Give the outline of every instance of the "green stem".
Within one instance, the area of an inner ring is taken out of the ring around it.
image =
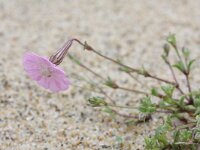
[[[74,61],[76,61],[78,65],[87,70],[93,74],[98,77],[105,82],[106,82],[106,79],[99,74],[94,71],[88,67],[83,64],[79,61],[69,54],[68,53],[69,58]],[[149,94],[143,91],[131,89],[123,87],[120,86],[115,83],[115,87],[114,85],[113,89],[119,89],[127,91],[136,93],[140,94],[149,95]]]

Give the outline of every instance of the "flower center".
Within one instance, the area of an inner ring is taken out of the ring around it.
[[[52,73],[52,71],[47,67],[41,67],[41,72],[42,76],[49,77],[51,77]]]

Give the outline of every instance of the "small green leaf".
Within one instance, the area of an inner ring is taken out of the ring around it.
[[[106,84],[109,88],[110,87],[114,89],[118,88],[117,84],[112,80],[110,79],[112,78],[108,77],[105,83],[105,86]]]
[[[174,143],[176,143],[179,139],[180,134],[180,130],[175,130],[173,133]]]
[[[147,137],[146,139],[145,137],[145,149],[148,150],[160,150],[158,143],[156,138],[152,137],[152,138]]]
[[[171,85],[166,85],[168,86],[161,86],[161,88],[165,94],[166,96],[171,97],[172,97],[175,87]]]
[[[197,115],[196,118],[197,123],[196,126],[199,127],[200,127],[200,115]]]
[[[152,103],[150,98],[148,97],[146,97],[142,99],[140,103],[139,110],[140,112],[148,114],[152,113],[156,111],[156,105]]]
[[[113,110],[112,109],[108,107],[105,107],[101,110],[104,112],[105,112],[109,114],[113,114]]]
[[[184,101],[185,97],[183,95],[179,100],[179,105],[180,107],[184,107],[185,105]]]
[[[173,46],[176,47],[176,39],[175,34],[171,34],[167,37],[167,41]]]
[[[187,66],[188,72],[190,72],[192,65],[195,61],[195,59],[191,60],[190,60]]]
[[[177,63],[172,66],[176,68],[181,72],[184,73],[185,72],[185,68],[183,63],[181,62],[183,61],[178,61]]]
[[[91,97],[93,98],[89,98],[88,101],[93,107],[106,106],[107,104],[103,98],[99,97]]]
[[[196,107],[200,107],[200,97],[196,97],[194,100],[194,106]]]
[[[185,59],[188,59],[190,54],[190,52],[187,48],[183,48],[182,50],[183,56],[184,54]]]
[[[163,100],[167,103],[173,105],[178,105],[178,102],[173,99],[170,97],[164,97]]]
[[[164,44],[163,48],[164,50],[165,56],[168,57],[170,49],[169,45],[168,44]]]
[[[189,142],[187,141],[191,140],[192,136],[192,131],[186,130],[187,129],[183,130],[180,132],[180,136],[179,137],[181,142]]]
[[[164,124],[160,126],[156,129],[156,134],[164,134],[171,130],[172,130],[173,127],[171,118],[168,116],[165,120]]]
[[[119,70],[124,72],[129,73],[130,71],[131,70],[127,67],[120,67]]]
[[[158,96],[158,92],[156,88],[154,86],[151,90],[151,94],[154,96]]]
[[[200,107],[197,107],[195,111],[195,114],[193,115],[199,115],[200,113]]]
[[[160,56],[163,58],[163,59],[165,63],[168,63],[167,56],[163,54],[163,55]]]
[[[143,76],[147,77],[149,74],[145,69],[143,66],[142,69],[139,70],[139,74],[143,75]]]
[[[160,145],[161,148],[162,146],[162,148],[166,146],[167,144],[168,146],[168,142],[167,138],[165,134],[159,134],[155,136],[158,141]]]

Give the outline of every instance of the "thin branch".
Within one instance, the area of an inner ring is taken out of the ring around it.
[[[136,93],[145,95],[149,95],[150,94],[143,91],[136,90],[123,87],[118,86],[120,87],[117,88],[123,90]]]
[[[185,94],[181,88],[180,87],[177,79],[174,71],[170,62],[168,61],[170,60],[167,60],[165,61],[169,68],[172,74],[174,80],[176,84],[176,86],[175,86],[179,91],[182,95],[186,95]],[[188,98],[187,97],[187,99],[188,99]]]
[[[121,113],[113,109],[112,108],[112,112],[122,117],[127,118],[133,118],[137,119],[137,116],[134,116],[129,114],[129,115]]]
[[[83,64],[79,61],[78,64],[80,66],[83,68],[84,68],[93,74],[98,77],[106,83],[106,79],[99,74],[94,71],[88,67]],[[116,84],[115,86],[116,87],[112,89],[119,89],[132,92],[140,94],[149,95],[148,93],[141,91],[127,88],[123,87],[120,86]],[[68,55],[70,59],[75,60],[75,58],[69,54],[70,55]]]
[[[135,77],[129,72],[127,72],[128,75],[137,82],[143,86],[146,86],[144,84]]]
[[[189,93],[191,93],[192,92],[190,83],[189,78],[189,74],[186,74],[187,85]]]
[[[152,78],[169,84],[175,85],[176,83],[169,81],[165,79],[160,78],[154,75],[152,75],[146,72],[145,73],[141,73],[141,70],[133,68],[129,66],[123,64],[111,58],[104,55],[97,51],[86,43],[87,42],[83,43],[81,42],[77,39],[72,39],[77,42],[84,47],[84,49],[91,51],[104,58],[117,64],[128,69],[133,72],[135,72],[146,77]]]

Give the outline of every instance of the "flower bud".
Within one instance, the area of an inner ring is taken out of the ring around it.
[[[167,37],[167,41],[174,47],[176,47],[176,39],[175,34],[171,34]]]
[[[64,58],[72,44],[73,40],[72,38],[71,40],[69,40],[65,43],[63,47],[60,48],[56,53],[57,54],[52,55],[49,60],[53,63],[53,64],[58,65],[62,62]]]
[[[164,44],[163,48],[166,55],[167,57],[169,54],[170,48],[168,44]]]

